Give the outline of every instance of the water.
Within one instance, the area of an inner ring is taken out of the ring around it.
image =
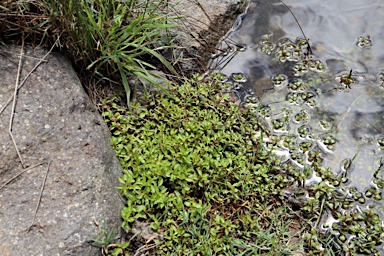
[[[336,175],[345,175],[349,180],[345,183],[349,189],[363,193],[373,189],[381,193],[381,188],[377,183],[377,177],[383,176],[384,141],[384,2],[380,0],[345,0],[331,1],[311,0],[307,1],[291,0],[284,1],[294,13],[304,32],[304,36],[291,13],[280,1],[266,0],[253,0],[249,7],[219,44],[219,50],[212,57],[210,68],[219,70],[228,77],[227,84],[238,96],[246,106],[253,107],[272,133],[290,141],[277,143],[272,150],[286,160],[292,161],[300,170],[311,164],[309,155],[312,150],[317,149],[321,150],[322,165],[330,169]],[[383,219],[383,201],[367,199],[366,203],[357,204],[360,208],[374,203],[379,209],[379,216]],[[310,50],[305,42],[304,37],[310,40]]]

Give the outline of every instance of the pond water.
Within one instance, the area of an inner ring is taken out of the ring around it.
[[[336,175],[343,175],[346,179],[345,183],[348,188],[367,195],[367,191],[376,190],[379,195],[377,199],[381,198],[382,184],[379,184],[384,171],[384,2],[380,0],[339,0],[335,1],[313,0],[285,0],[284,2],[294,14],[278,0],[253,0],[246,11],[238,19],[233,27],[217,46],[217,50],[212,56],[209,67],[218,70],[229,78],[225,82],[226,88],[236,93],[245,106],[255,109],[273,135],[278,136],[284,140],[274,144],[270,150],[280,155],[282,161],[292,161],[300,170],[311,164],[310,151],[316,149],[321,151],[322,165],[330,169]],[[377,205],[379,216],[383,219],[383,200],[374,200],[368,197],[357,206],[362,208],[372,204]],[[321,180],[313,173],[308,176],[307,183]],[[295,16],[301,27],[296,23]],[[309,39],[309,45],[305,39]]]

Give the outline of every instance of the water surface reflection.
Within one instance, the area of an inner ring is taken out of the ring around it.
[[[253,0],[246,12],[238,18],[237,23],[218,46],[222,50],[212,56],[210,67],[219,70],[230,78],[234,74],[244,74],[246,81],[238,83],[232,79],[228,81],[243,103],[254,106],[259,115],[264,119],[272,132],[294,140],[295,148],[277,145],[273,151],[287,157],[303,170],[310,162],[308,152],[314,148],[322,150],[323,166],[330,168],[335,175],[348,171],[348,186],[363,193],[376,186],[373,182],[375,174],[384,172],[384,168],[380,161],[384,156],[384,25],[384,3],[380,0],[351,0],[328,1],[312,0],[308,1],[296,0],[284,0],[294,13],[311,45],[312,54],[305,43],[302,33],[294,18],[287,8],[279,0]],[[371,201],[382,209],[384,208],[382,202]],[[309,144],[307,151],[300,148],[303,143]]]

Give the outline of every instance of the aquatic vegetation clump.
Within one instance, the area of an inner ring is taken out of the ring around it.
[[[324,63],[314,58],[313,53],[304,47],[306,41],[298,39],[294,42],[288,39],[283,39],[274,44],[272,35],[264,35],[260,43],[260,51],[273,57],[286,73],[282,73],[277,67],[277,74],[271,76],[271,83],[275,88],[262,96],[258,109],[268,109],[268,122],[272,128],[272,135],[278,143],[268,145],[269,152],[280,152],[282,167],[299,173],[299,177],[304,176],[303,180],[296,178],[296,187],[288,189],[287,200],[300,208],[304,218],[309,220],[310,224],[303,237],[306,242],[306,250],[311,254],[338,253],[375,255],[379,255],[382,251],[379,246],[383,243],[384,232],[382,222],[383,217],[382,213],[381,191],[384,185],[378,177],[383,165],[381,160],[383,143],[382,135],[369,135],[372,131],[376,134],[383,130],[377,127],[378,122],[371,116],[369,122],[361,123],[365,128],[359,128],[360,122],[353,120],[355,127],[347,127],[353,131],[367,132],[358,143],[371,147],[374,154],[376,172],[371,169],[373,186],[367,181],[357,181],[355,176],[351,176],[352,171],[365,168],[359,155],[361,151],[349,152],[350,140],[346,135],[350,132],[342,126],[350,111],[362,96],[358,94],[349,102],[350,106],[344,114],[339,114],[332,105],[338,104],[327,99],[327,95],[352,93],[363,80],[351,70],[335,74],[329,73]],[[363,48],[371,46],[370,36],[359,38],[359,47]],[[284,86],[276,88],[280,83],[280,77],[284,77]],[[274,45],[273,50],[265,50],[268,45]],[[379,88],[369,85],[379,95]],[[345,157],[337,158],[340,151]],[[265,112],[259,111],[260,117]],[[360,184],[358,189],[355,184]],[[367,127],[373,127],[370,131]]]
[[[270,78],[270,86],[259,99],[251,104],[244,100],[245,105],[254,109],[255,118],[263,119],[268,130],[263,139],[265,150],[271,154],[276,154],[280,161],[276,168],[283,170],[293,181],[293,186],[286,188],[285,193],[287,202],[300,209],[301,215],[305,221],[303,238],[306,243],[305,250],[311,255],[323,255],[329,253],[355,255],[359,254],[378,255],[383,252],[380,246],[383,242],[384,232],[382,223],[383,215],[382,189],[384,184],[378,175],[382,170],[383,145],[382,112],[376,102],[381,102],[383,93],[375,80],[370,81],[363,75],[350,70],[332,73],[325,63],[315,57],[313,52],[308,48],[308,41],[304,39],[281,39],[275,42],[272,35],[263,35],[257,50],[270,58],[269,64],[276,71]],[[377,113],[366,115],[366,104],[374,105]],[[359,177],[355,172],[363,172],[370,177]],[[359,212],[359,218],[350,218],[355,212]],[[382,74],[378,74],[378,81],[382,83]],[[369,217],[375,212],[375,222]],[[363,229],[370,230],[363,233]],[[236,92],[240,95],[244,92]]]
[[[360,36],[357,40],[356,45],[361,48],[366,48],[372,46],[372,42],[370,36],[368,35],[364,35],[366,36]]]

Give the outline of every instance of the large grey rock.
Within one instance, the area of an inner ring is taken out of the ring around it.
[[[120,209],[122,205],[117,189],[118,181],[117,177],[121,174],[121,168],[109,143],[109,133],[105,124],[81,86],[80,82],[72,68],[70,62],[58,53],[50,53],[47,63],[42,63],[28,79],[23,87],[19,90],[13,124],[13,134],[26,166],[32,166],[42,162],[46,163],[24,173],[5,186],[0,191],[0,255],[100,255],[100,249],[91,246],[86,242],[97,237],[105,222],[109,230],[113,227],[120,231]],[[9,105],[0,118],[0,187],[23,170],[8,132],[11,107]],[[13,92],[17,74],[19,47],[0,48],[0,110]],[[38,61],[47,51],[42,49],[36,50],[26,47],[20,80],[22,80]],[[26,231],[32,222],[47,169],[47,161],[51,162],[36,219],[30,230]]]

